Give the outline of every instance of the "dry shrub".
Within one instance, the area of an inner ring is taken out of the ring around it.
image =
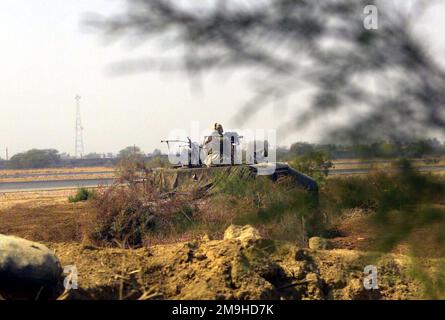
[[[85,233],[90,240],[101,245],[118,245],[124,247],[128,246],[133,247],[142,245],[148,242],[148,238],[166,238],[170,235],[182,232],[193,224],[193,215],[194,207],[191,203],[194,195],[179,195],[175,193],[160,193],[158,189],[146,183],[152,170],[141,155],[135,154],[122,158],[116,169],[117,175],[117,181],[115,185],[105,188],[99,189],[92,202],[96,213]]]
[[[134,247],[143,245],[149,236],[158,235],[167,235],[183,231],[193,223],[193,213],[195,209],[187,195],[163,194],[154,189],[139,184],[127,186],[119,185],[115,185],[98,191],[97,195],[93,200],[93,205],[95,208],[96,214],[90,227],[88,228],[89,238],[97,243],[110,245],[115,244],[122,246],[127,246]]]
[[[251,224],[264,231],[263,235],[278,239],[294,240],[300,243],[307,235],[315,232],[315,225],[321,219],[316,219],[316,203],[311,195],[297,187],[291,179],[285,178],[275,182],[264,177],[255,179],[235,176],[224,177],[215,185],[212,193],[202,193],[192,188],[189,192],[160,193],[159,189],[149,183],[149,174],[138,157],[124,159],[120,162],[118,170],[120,184],[125,182],[125,186],[116,185],[98,192],[97,197],[93,201],[97,214],[93,227],[89,233],[95,242],[133,246],[174,242],[192,239],[206,234],[212,238],[219,238],[230,224]]]
[[[136,187],[139,182],[147,179],[152,169],[148,166],[144,157],[140,154],[133,154],[125,157],[121,159],[118,163],[116,167],[116,178],[119,183],[124,183],[128,184],[132,187]]]
[[[154,211],[149,204],[144,203],[136,192],[131,192],[132,188],[116,185],[102,191],[94,201],[94,205],[96,210],[96,216],[95,225],[90,236],[94,240],[109,243],[115,242],[124,243],[131,245],[136,245],[142,242],[144,232],[149,229],[152,225],[154,217]]]

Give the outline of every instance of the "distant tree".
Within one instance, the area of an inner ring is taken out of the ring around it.
[[[427,155],[431,155],[433,153],[434,149],[429,140],[419,140],[409,143],[406,149],[406,156],[411,157],[419,158]]]
[[[287,159],[286,158],[289,152],[289,149],[285,147],[277,147],[276,150],[276,157],[278,161],[282,161]]]
[[[441,145],[440,141],[436,138],[432,138],[434,139],[429,139],[427,140],[433,149],[440,149]]]
[[[312,144],[307,143],[303,142],[298,142],[291,145],[289,152],[291,155],[296,156],[302,155],[307,153],[313,151],[314,148]]]
[[[118,158],[126,158],[133,155],[141,155],[143,154],[140,148],[136,146],[128,146],[120,151],[118,155]]]
[[[41,150],[37,149],[33,149],[28,151],[14,155],[10,160],[9,164],[11,168],[21,169],[34,168],[39,168],[50,167],[60,162],[61,158],[59,152],[54,149],[47,149]]]
[[[166,155],[157,155],[152,157],[147,161],[145,163],[146,167],[151,168],[163,168],[170,167],[171,165],[168,159],[168,156]]]
[[[154,149],[152,153],[152,156],[160,156],[162,153],[160,149]]]
[[[71,155],[65,152],[64,152],[60,154],[60,158],[63,160],[64,159],[70,159],[71,157]]]
[[[84,156],[83,157],[83,158],[88,159],[98,159],[102,158],[102,154],[93,152],[94,153],[90,153]]]
[[[381,141],[378,145],[377,156],[384,158],[393,158],[400,154],[397,143],[396,142],[388,141]]]

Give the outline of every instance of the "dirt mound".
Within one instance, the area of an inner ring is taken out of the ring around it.
[[[78,268],[79,289],[62,298],[120,299],[405,299],[421,297],[421,285],[407,274],[409,262],[405,256],[387,255],[375,262],[379,271],[378,277],[379,289],[370,291],[363,287],[364,267],[374,261],[372,255],[346,250],[314,250],[297,248],[290,243],[284,243],[253,237],[246,241],[246,233],[257,234],[250,229],[243,228],[249,232],[232,232],[230,239],[218,240],[210,240],[205,237],[199,241],[190,242],[132,250],[111,248],[103,249],[71,244],[58,244],[53,247],[64,265],[73,264]]]

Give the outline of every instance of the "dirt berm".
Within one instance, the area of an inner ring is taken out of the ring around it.
[[[63,265],[77,265],[79,289],[63,295],[60,299],[245,299],[404,299],[421,298],[421,285],[408,275],[409,258],[398,255],[387,255],[378,258],[374,255],[348,250],[314,250],[298,248],[290,243],[282,243],[261,238],[256,230],[249,226],[240,227],[231,226],[226,232],[223,240],[210,240],[205,237],[198,241],[136,249],[98,248],[73,244],[51,244]],[[378,290],[366,290],[363,285],[364,267],[369,264],[376,264],[378,268]]]

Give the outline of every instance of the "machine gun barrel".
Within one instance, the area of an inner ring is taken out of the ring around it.
[[[188,141],[182,140],[161,140],[161,143],[177,142],[180,143],[178,142],[184,143],[188,143]]]

